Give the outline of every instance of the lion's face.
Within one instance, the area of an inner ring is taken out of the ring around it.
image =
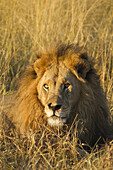
[[[71,113],[71,109],[72,111],[74,106],[75,107],[77,102],[79,98],[79,87],[78,83],[79,83],[77,79],[72,72],[67,69],[63,64],[59,64],[61,65],[53,65],[44,73],[39,82],[37,88],[38,93],[38,97],[44,107],[44,110],[47,116],[48,124],[52,126],[63,126],[63,124],[65,124],[69,117]]]

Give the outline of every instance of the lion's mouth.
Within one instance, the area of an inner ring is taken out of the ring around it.
[[[66,122],[66,118],[64,117],[59,117],[54,115],[48,118],[48,124],[52,126],[63,126]]]

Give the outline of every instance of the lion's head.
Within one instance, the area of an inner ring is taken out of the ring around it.
[[[79,87],[79,83],[77,79],[71,71],[61,62],[59,65],[57,63],[53,63],[53,65],[49,67],[48,68],[43,75],[40,80],[37,86],[38,97],[44,107],[44,110],[46,114],[48,123],[52,126],[63,126],[67,121],[68,120],[73,109],[77,103],[79,99],[80,95]]]
[[[39,124],[51,125],[49,127],[62,127],[66,124],[70,126],[73,122],[76,116],[78,136],[81,140],[89,143],[90,144],[94,143],[100,136],[105,137],[109,137],[111,133],[110,120],[110,115],[109,110],[106,103],[106,99],[103,92],[102,88],[100,87],[99,78],[97,75],[92,63],[89,59],[87,55],[82,48],[76,47],[73,45],[61,45],[49,51],[43,52],[38,55],[36,60],[33,66],[28,67],[21,79],[19,89],[17,93],[16,102],[14,109],[13,114],[13,120],[22,133],[31,129],[37,129]],[[14,113],[15,109],[17,113]]]

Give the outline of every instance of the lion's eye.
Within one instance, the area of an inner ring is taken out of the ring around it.
[[[43,87],[47,92],[49,88],[50,87],[46,84],[44,84]]]
[[[64,89],[67,89],[70,85],[70,83],[65,83],[64,85]]]

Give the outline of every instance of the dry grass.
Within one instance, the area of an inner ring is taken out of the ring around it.
[[[107,145],[103,148],[100,150],[95,150],[91,152],[93,153],[87,153],[83,150],[77,148],[76,143],[76,139],[74,138],[70,141],[68,136],[61,137],[60,134],[56,133],[53,132],[48,129],[44,129],[40,131],[37,132],[35,137],[31,139],[22,138],[22,139],[17,136],[13,130],[10,134],[3,133],[0,140],[0,169],[34,169],[55,169],[53,170],[62,169],[85,169],[89,170],[94,169],[107,169],[112,170],[113,164],[113,143],[111,143],[111,145]]]
[[[42,49],[46,46],[60,41],[65,42],[78,43],[81,45],[86,47],[89,54],[94,58],[97,63],[95,67],[100,75],[101,82],[107,97],[110,110],[113,116],[113,1],[111,0],[46,0],[1,0],[0,3],[0,71],[0,93],[3,94],[9,93],[16,90],[16,81],[19,77],[20,74],[28,64],[35,60],[35,55],[37,51]],[[75,138],[70,142],[68,138],[64,140],[56,134],[57,137],[52,137],[57,139],[55,143],[59,146],[53,148],[53,144],[49,144],[49,135],[56,135],[52,132],[45,133],[44,131],[38,135],[38,144],[36,145],[26,139],[20,139],[12,132],[8,137],[4,131],[0,141],[0,169],[76,169],[112,169],[113,165],[113,143],[111,147],[107,145],[103,152],[93,153],[78,161],[78,155],[75,146]]]

